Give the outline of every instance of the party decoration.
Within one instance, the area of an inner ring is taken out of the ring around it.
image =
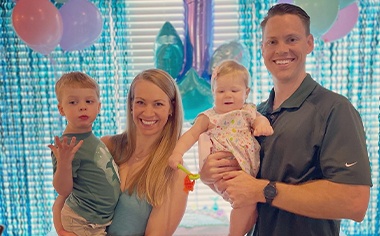
[[[250,60],[250,54],[247,48],[242,44],[237,41],[230,41],[232,42],[227,42],[220,45],[214,52],[211,58],[211,61],[208,70],[211,75],[212,71],[218,64],[224,60],[229,59],[233,59],[237,61],[243,65],[247,68],[249,68]]]
[[[165,22],[158,34],[155,41],[155,67],[164,70],[170,74],[173,78],[177,78],[182,69],[183,62],[184,58],[184,47],[180,38],[177,32],[174,28],[170,22]]]
[[[322,37],[322,39],[326,42],[331,42],[341,38],[345,36],[353,29],[356,24],[358,19],[359,11],[358,7],[356,3],[354,3],[344,8],[339,11],[337,19],[327,33],[325,33]]]
[[[184,188],[183,190],[187,193],[189,193],[189,191],[193,191],[194,190],[195,180],[190,180],[189,176],[187,175],[184,179]]]
[[[48,0],[18,0],[12,12],[12,23],[16,33],[30,48],[44,55],[50,54],[60,42],[63,32],[63,24],[61,16],[55,6]]]
[[[184,109],[185,116],[185,120],[190,121],[194,119],[199,112],[203,111],[212,107],[213,101],[210,84],[205,80],[198,76],[198,75],[194,68],[191,68],[184,77],[178,84],[179,89],[182,96],[182,101]]]
[[[354,1],[356,0],[339,0],[339,5],[340,9],[342,9],[356,2]]]
[[[61,12],[64,27],[63,31],[63,35],[60,44],[61,48],[65,51],[81,50],[92,45],[95,42],[102,32],[103,24],[102,16],[96,6],[87,0],[68,0],[59,10],[60,14]]]
[[[191,173],[188,169],[181,164],[178,164],[177,167],[179,169],[186,173],[190,180],[196,180],[200,178],[200,174],[195,174]]]
[[[287,3],[292,4],[293,2],[293,0],[278,0],[278,3]]]
[[[328,31],[336,20],[339,9],[339,0],[294,0],[294,4],[301,7],[307,12],[311,19],[310,28],[311,32],[315,37],[319,37]]]
[[[183,75],[192,67],[197,71],[198,75],[203,76],[205,72],[207,72],[208,65],[213,46],[213,42],[212,38],[213,34],[213,0],[184,0],[185,18],[185,62],[184,69],[182,75]]]

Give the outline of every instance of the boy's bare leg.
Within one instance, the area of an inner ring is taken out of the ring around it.
[[[56,231],[59,236],[76,236],[76,234],[69,232],[65,231],[62,224],[61,219],[61,212],[65,202],[66,199],[67,198],[61,195],[58,195],[53,205],[53,220],[54,226]]]

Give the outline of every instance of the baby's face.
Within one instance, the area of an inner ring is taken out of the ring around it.
[[[238,110],[242,108],[244,104],[249,93],[250,89],[246,87],[245,83],[243,79],[237,77],[233,74],[234,73],[220,76],[215,80],[215,82],[213,89],[213,93],[215,106],[214,107],[217,113],[224,113],[229,112],[233,110]]]

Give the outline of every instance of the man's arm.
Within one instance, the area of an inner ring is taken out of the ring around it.
[[[368,207],[370,192],[370,187],[363,185],[353,185],[336,183],[326,180],[314,180],[306,183],[295,185],[277,182],[276,185],[278,193],[271,205],[296,214],[314,218],[327,219],[351,219],[358,222],[362,221],[366,213]],[[225,174],[222,180],[217,183],[217,187],[225,199],[229,199],[233,202],[232,206],[235,208],[243,207],[247,205],[255,204],[258,202],[265,203],[263,191],[264,187],[268,184],[268,180],[257,179],[241,171],[233,171]]]

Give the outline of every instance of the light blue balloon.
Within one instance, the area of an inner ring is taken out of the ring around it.
[[[156,37],[155,44],[155,64],[156,68],[161,69],[165,71],[170,74],[173,78],[177,78],[182,69],[184,58],[184,47],[182,42],[180,38],[175,29],[170,22],[165,22],[161,29]]]
[[[337,18],[338,13],[339,9],[339,0],[294,0],[294,4],[300,7],[306,11],[310,17],[310,30],[312,34],[316,37],[320,37],[330,29],[334,23]]]
[[[247,68],[249,68],[250,62],[250,54],[247,48],[241,43],[237,41],[232,41],[221,44],[216,50],[215,50],[211,58],[211,61],[209,67],[209,73],[212,74],[213,67],[214,68],[224,60],[228,59],[232,59],[237,61]]]
[[[211,87],[209,83],[204,79],[198,76],[197,72],[194,68],[190,68],[183,78],[178,84],[179,89],[181,94],[184,111],[184,117],[185,121],[189,121],[192,122],[200,112],[201,112],[212,107],[213,103],[213,99],[211,91]]]

